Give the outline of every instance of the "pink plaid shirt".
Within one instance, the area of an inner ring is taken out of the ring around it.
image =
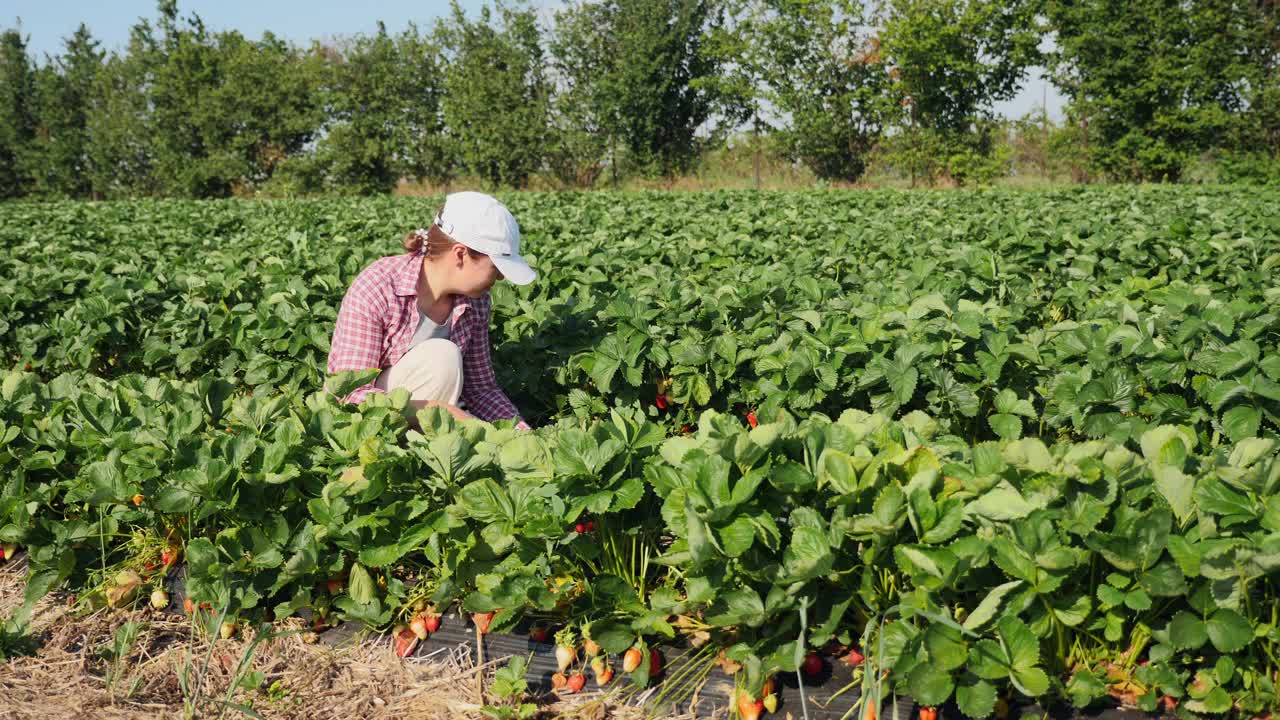
[[[328,372],[374,368],[390,369],[407,352],[420,320],[416,286],[424,255],[419,252],[382,258],[367,266],[353,281],[341,304],[328,358]],[[463,382],[462,399],[471,413],[484,420],[519,417],[519,412],[496,382],[490,351],[489,328],[491,313],[491,299],[488,293],[476,300],[456,295],[452,308],[452,341],[460,348],[463,359]],[[383,392],[371,383],[353,390],[344,401],[359,404],[369,392]],[[528,428],[521,419],[520,426]]]

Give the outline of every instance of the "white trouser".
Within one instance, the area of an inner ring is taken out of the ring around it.
[[[402,387],[409,391],[414,401],[434,401],[457,406],[463,387],[463,369],[461,352],[457,345],[447,339],[433,338],[424,341],[409,350],[394,366],[381,372],[375,380],[375,386],[385,391]]]

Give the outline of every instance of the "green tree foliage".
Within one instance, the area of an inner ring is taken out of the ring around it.
[[[855,182],[865,172],[868,158],[896,104],[891,93],[891,81],[874,37],[869,32],[866,6],[845,0],[769,0],[748,5],[747,13],[740,17],[748,41],[742,60],[745,75],[758,75],[762,83],[761,94],[776,112],[790,118],[776,133],[792,157],[801,161],[820,178]]]
[[[615,161],[619,135],[618,110],[615,96],[601,80],[603,72],[613,63],[613,49],[606,34],[598,31],[606,21],[607,9],[602,3],[579,3],[557,11],[548,38],[552,69],[557,86],[550,107],[550,127],[546,156],[547,167],[559,181],[568,186],[586,187],[591,185],[604,169],[606,160]],[[610,162],[616,177],[617,163]]]
[[[1087,121],[1087,137],[1094,163],[1111,178],[1122,180],[1177,180],[1201,150],[1236,145],[1266,124],[1262,114],[1275,111],[1276,53],[1274,42],[1274,7],[1245,0],[1159,0],[1059,2],[1048,2],[1044,10],[1056,34],[1057,49],[1049,58],[1055,82],[1069,99],[1073,111]]]
[[[236,174],[230,159],[220,151],[229,128],[221,125],[213,95],[226,76],[213,37],[199,17],[194,15],[185,22],[178,18],[176,0],[163,0],[160,5],[158,52],[147,92],[151,107],[154,167],[159,181],[168,192],[183,197],[220,197],[230,195]]]
[[[898,89],[904,94],[919,126],[957,135],[968,133],[977,119],[991,117],[994,103],[1015,97],[1027,67],[1041,59],[1037,47],[1041,36],[1035,23],[1035,7],[1031,2],[999,0],[890,0],[882,36],[882,51],[894,69]]]
[[[444,84],[442,59],[433,42],[412,25],[400,35],[390,36],[381,22],[374,36],[356,36],[341,52],[329,52],[331,75],[327,93],[330,117],[326,135],[318,150],[318,162],[325,168],[329,186],[362,193],[390,192],[401,177],[447,181],[454,167],[444,130],[441,103]]]
[[[495,186],[526,186],[535,175],[571,187],[593,187],[601,177],[670,176],[693,171],[734,133],[750,130],[757,171],[765,147],[797,171],[802,164],[823,180],[857,181],[872,161],[915,181],[987,182],[1033,162],[1040,176],[1127,181],[1156,180],[1274,182],[1280,175],[1280,5],[1276,0],[882,0],[571,0],[543,27],[527,0],[502,0],[468,16],[457,3],[431,28],[344,38],[331,45],[296,46],[269,33],[254,41],[234,31],[211,31],[197,15],[180,16],[177,0],[158,0],[155,18],[134,24],[126,50],[105,53],[84,25],[64,41],[60,54],[40,60],[30,55],[21,29],[0,31],[0,197],[119,198],[137,196],[211,197],[309,192],[387,193],[407,178],[447,186],[459,173]],[[1036,136],[1034,146],[1005,140],[993,106],[1014,96],[1028,66],[1043,63],[1069,99],[1065,126]]]
[[[237,32],[209,33],[198,15],[180,23],[172,0],[161,3],[159,53],[147,92],[152,111],[155,169],[161,184],[173,194],[194,197],[222,197],[264,182],[287,153],[300,149],[313,135],[322,119],[316,101],[314,76],[290,46],[268,33],[258,42],[249,42]]]
[[[142,20],[131,28],[129,45],[125,54],[111,53],[97,75],[86,119],[86,129],[91,141],[88,148],[88,163],[92,197],[111,199],[169,193],[168,189],[160,186],[154,170],[152,119],[147,92],[154,67],[160,59],[159,50],[150,22]]]
[[[81,24],[73,35],[64,42],[65,52],[42,67],[36,72],[37,130],[31,159],[32,167],[33,192],[40,195],[70,197],[89,197],[93,186],[89,163],[90,139],[88,132],[88,118],[98,76],[105,56],[85,25]]]
[[[214,124],[222,131],[215,135],[217,152],[223,156],[235,183],[251,189],[266,182],[286,157],[299,152],[315,136],[324,116],[318,93],[324,70],[319,56],[300,52],[268,32],[258,41],[249,41],[235,31],[218,35],[217,44],[224,75],[223,81],[210,94],[210,107]]]
[[[718,58],[703,45],[723,20],[723,3],[713,0],[606,0],[599,2],[583,2],[557,13],[553,41],[557,71],[567,91],[558,117],[567,127],[596,136],[596,147],[608,146],[615,169],[620,166],[649,175],[669,175],[689,169],[704,147],[697,132],[718,116],[722,100],[716,78],[721,66]]]
[[[33,105],[35,85],[35,73],[27,53],[26,40],[17,29],[10,29],[0,34],[0,198],[16,197],[31,191],[31,179],[29,170],[31,147],[35,135],[36,123]]]
[[[892,67],[895,80],[894,94],[902,97],[902,110],[897,119],[898,132],[894,144],[897,157],[909,166],[913,175],[922,174],[931,180],[935,170],[946,169],[955,180],[979,179],[999,170],[991,166],[993,105],[1015,96],[1027,68],[1040,60],[1036,5],[1025,0],[891,0],[884,8],[882,51]]]
[[[540,36],[534,9],[512,8],[498,2],[496,16],[486,5],[475,20],[469,19],[454,1],[451,16],[437,25],[436,35],[448,61],[442,105],[445,121],[464,167],[490,184],[522,187],[541,166],[547,134],[550,93],[550,84],[545,75]]]

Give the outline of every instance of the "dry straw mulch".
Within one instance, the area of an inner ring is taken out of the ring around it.
[[[176,718],[243,718],[251,716],[223,703],[253,638],[251,629],[230,640],[211,641],[195,632],[188,617],[150,610],[102,611],[77,617],[71,595],[54,592],[38,603],[30,625],[37,652],[0,663],[0,720],[110,720]],[[254,648],[247,667],[265,674],[265,681],[255,690],[236,689],[231,700],[270,720],[316,720],[478,718],[481,701],[478,673],[486,684],[501,657],[478,669],[464,648],[406,660],[394,657],[388,637],[372,635],[339,648],[307,641],[304,632],[265,639]],[[542,705],[540,717],[572,717],[594,720],[643,717],[642,711],[607,698],[584,696]],[[26,573],[24,557],[0,567],[0,621],[21,605]],[[112,661],[111,652],[119,628],[130,620],[143,626],[122,661]],[[275,625],[275,633],[305,629],[301,619],[291,618]],[[190,678],[185,691],[179,678]]]

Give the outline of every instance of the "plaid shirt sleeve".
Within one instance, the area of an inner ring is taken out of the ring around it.
[[[530,428],[519,416],[519,412],[497,383],[492,364],[489,333],[491,313],[491,298],[488,294],[472,303],[472,313],[468,313],[471,325],[471,337],[463,362],[464,368],[463,397],[470,412],[480,419],[488,421],[509,418],[518,418],[518,427],[525,429]]]
[[[328,362],[328,374],[346,370],[357,370],[381,367],[382,349],[385,338],[385,326],[386,300],[379,291],[373,274],[366,270],[355,279],[343,299],[334,330]],[[370,383],[355,389],[342,400],[348,403],[359,404],[369,392],[383,392]]]

